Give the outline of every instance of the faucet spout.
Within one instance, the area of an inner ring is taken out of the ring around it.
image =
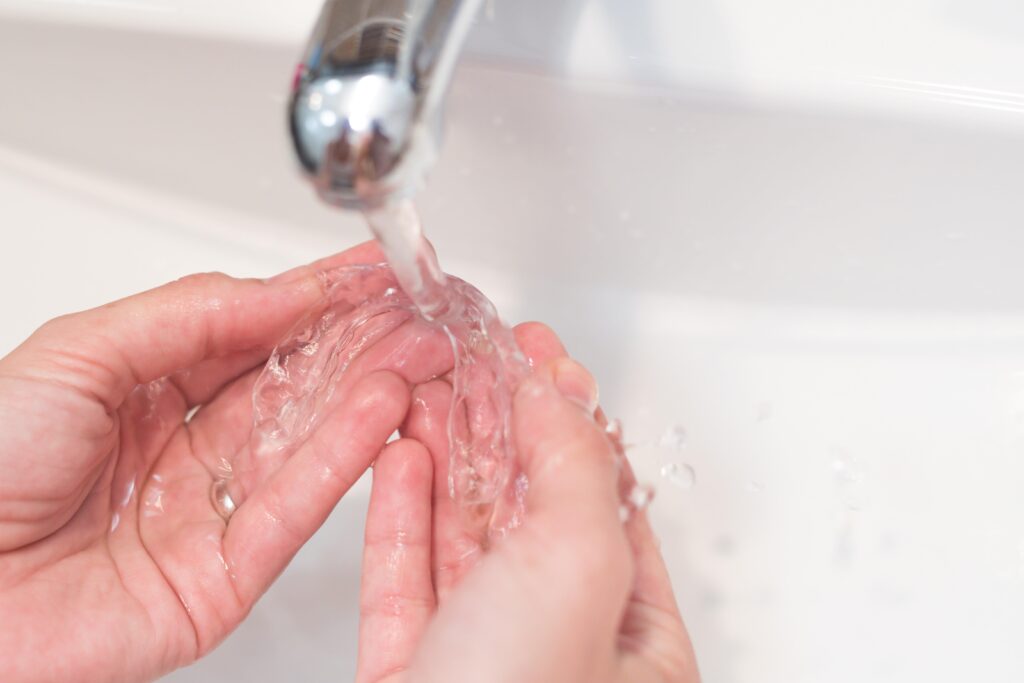
[[[415,194],[437,154],[441,129],[441,109],[457,57],[481,0],[327,0],[295,77],[289,108],[289,124],[297,158],[325,201],[348,208],[373,209]]]

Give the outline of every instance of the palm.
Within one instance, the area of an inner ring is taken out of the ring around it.
[[[257,463],[248,452],[253,382],[271,347],[324,295],[319,270],[374,257],[373,247],[363,247],[268,283],[211,276],[195,277],[98,309],[52,322],[0,362],[0,520],[0,656],[0,670],[0,680],[138,680],[151,678],[203,655],[233,629],[376,456],[406,414],[410,386],[446,372],[452,364],[448,340],[412,323],[400,326],[357,360],[324,410],[325,419],[283,461]],[[232,494],[239,507],[226,525],[210,501],[211,484],[232,465]],[[412,335],[420,355],[396,367],[397,347],[409,344]],[[198,415],[186,422],[190,409],[202,405]]]
[[[30,380],[6,378],[3,395],[19,408],[7,413],[3,432],[16,438],[0,455],[5,465],[26,457],[37,463],[60,463],[41,478],[37,469],[5,469],[15,475],[4,482],[5,489],[23,492],[15,504],[3,508],[3,583],[6,612],[20,628],[5,637],[18,639],[22,648],[60,640],[73,654],[76,672],[90,679],[136,677],[163,670],[196,656],[195,626],[175,594],[172,577],[162,572],[169,556],[163,543],[145,543],[155,527],[140,515],[139,493],[147,491],[157,470],[186,476],[186,454],[175,434],[183,423],[183,400],[169,391],[149,407],[146,391],[137,391],[115,411],[113,421],[104,408],[76,391]],[[59,678],[61,661],[52,661],[48,677]],[[155,656],[149,642],[167,643],[166,650]],[[72,417],[54,425],[54,413]],[[175,513],[187,516],[194,505]],[[96,633],[106,633],[110,637],[97,640]],[[66,617],[58,621],[51,616],[60,613]]]
[[[107,413],[76,393],[21,381],[18,403],[24,408],[11,418],[22,425],[47,423],[54,411],[76,416],[96,416],[60,426],[60,439],[38,438],[43,430],[1,429],[5,433],[24,436],[23,448],[4,449],[4,463],[27,452],[40,462],[63,462],[57,476],[5,481],[5,486],[27,493],[16,508],[7,509],[6,523],[35,517],[32,533],[19,539],[19,549],[3,555],[3,583],[18,587],[9,606],[25,613],[22,632],[44,641],[59,639],[76,653],[75,675],[90,680],[142,678],[188,663],[216,644],[245,616],[274,566],[246,565],[244,577],[229,568],[225,540],[226,525],[210,504],[209,493],[215,471],[210,465],[243,446],[248,432],[241,429],[246,405],[242,395],[247,378],[232,383],[201,417],[186,425],[187,398],[167,380],[137,387],[115,412],[114,431]],[[79,444],[79,448],[58,453],[40,444]],[[68,500],[82,502],[66,512]],[[65,616],[58,622],[51,617],[56,612]]]

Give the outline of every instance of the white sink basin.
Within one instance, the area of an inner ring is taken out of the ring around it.
[[[901,72],[861,71],[859,81],[827,69],[808,78],[786,69],[789,52],[780,42],[773,68],[730,68],[770,41],[747,29],[702,73],[688,52],[661,73],[605,69],[582,38],[572,55],[529,53],[577,64],[570,80],[480,58],[492,43],[499,58],[520,59],[514,32],[501,43],[501,4],[496,19],[474,38],[476,60],[461,71],[451,96],[447,144],[419,205],[445,266],[489,292],[509,320],[544,319],[560,331],[572,352],[596,370],[608,412],[622,417],[640,476],[662,483],[652,511],[708,683],[1007,682],[1024,680],[1024,247],[1024,101],[1012,84],[978,77],[1002,46],[963,57],[979,69],[944,87],[939,74],[911,72],[928,57],[888,47]],[[158,8],[135,24],[112,1],[63,17],[54,4],[0,1],[0,62],[5,93],[0,111],[0,285],[4,290],[1,354],[47,319],[203,269],[262,276],[349,246],[368,234],[356,218],[321,207],[294,171],[284,127],[283,98],[312,2],[300,2],[279,35],[257,16],[251,37],[201,29],[204,16],[193,2],[139,3]],[[360,538],[368,488],[362,482],[234,635],[208,659],[168,680],[338,681],[354,672]],[[657,474],[670,462],[688,462],[696,472],[695,487],[678,489]],[[836,50],[850,56],[873,24],[862,16]],[[695,3],[727,26],[741,2]],[[976,21],[1024,35],[985,1]],[[688,434],[682,451],[654,445],[675,426]],[[788,1],[814,20],[818,3]],[[592,2],[572,21],[596,23]],[[940,63],[950,55],[918,35]],[[165,14],[173,31],[150,33]],[[902,0],[897,6],[909,16],[920,2]],[[220,22],[238,3],[223,3]]]

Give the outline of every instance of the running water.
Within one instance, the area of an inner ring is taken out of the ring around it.
[[[364,214],[376,239],[381,246],[402,288],[427,320],[442,320],[453,306],[458,307],[460,302],[450,296],[447,276],[440,267],[436,254],[424,235],[418,214],[410,201],[406,200],[371,211]]]

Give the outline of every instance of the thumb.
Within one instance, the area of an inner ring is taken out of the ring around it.
[[[520,386],[514,399],[513,429],[522,464],[529,480],[529,490],[527,499],[528,521],[535,531],[560,535],[580,534],[587,540],[619,541],[624,538],[619,512],[618,480],[620,467],[617,453],[603,430],[594,419],[598,396],[597,385],[587,370],[573,360],[562,357],[543,365]]]
[[[61,317],[48,322],[3,361],[24,376],[56,382],[102,401],[110,410],[117,407],[136,384],[144,384],[212,359],[228,359],[243,352],[268,351],[277,340],[323,297],[323,285],[314,272],[284,281],[239,280],[217,272],[191,275],[155,289],[90,310]]]
[[[634,567],[631,549],[620,516],[619,479],[620,466],[619,455],[604,431],[593,418],[597,403],[597,386],[590,374],[578,363],[563,357],[544,365],[521,385],[514,399],[513,429],[522,464],[529,480],[524,527],[509,539],[509,547],[533,566],[539,582],[537,597],[554,613],[547,615],[552,642],[570,636],[583,651],[611,651],[633,580]]]

